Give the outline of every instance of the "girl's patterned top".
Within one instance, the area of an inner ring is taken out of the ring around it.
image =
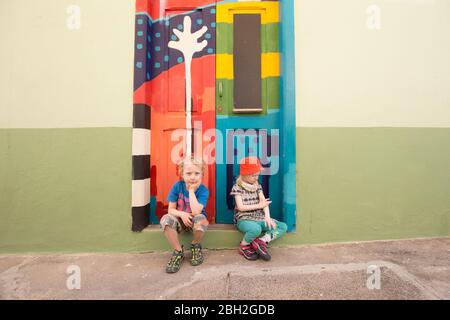
[[[241,196],[242,201],[243,205],[254,205],[260,203],[259,194],[260,190],[262,193],[262,187],[258,183],[258,187],[256,191],[248,191],[238,184],[235,184],[231,190],[230,195],[237,195]],[[258,209],[250,211],[239,211],[235,205],[234,214],[234,219],[236,223],[239,220],[252,220],[261,221],[265,219],[265,214],[263,209]]]

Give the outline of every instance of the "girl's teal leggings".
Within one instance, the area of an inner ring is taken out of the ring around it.
[[[274,219],[276,224],[276,228],[270,229],[266,226],[264,221],[246,220],[238,220],[237,225],[238,230],[244,233],[244,241],[250,243],[258,237],[263,233],[271,235],[271,241],[280,238],[287,230],[287,226],[284,222],[280,222]]]

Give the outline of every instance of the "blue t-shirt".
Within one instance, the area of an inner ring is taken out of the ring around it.
[[[177,181],[172,187],[167,198],[168,202],[175,202],[177,210],[186,212],[190,213],[192,212],[190,207],[189,198],[189,192],[186,188],[186,185],[184,181]],[[198,202],[203,205],[202,214],[208,216],[205,210],[209,195],[208,189],[202,183],[194,193],[196,197]]]

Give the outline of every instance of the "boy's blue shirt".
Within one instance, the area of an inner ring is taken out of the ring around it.
[[[192,212],[190,207],[189,200],[189,192],[186,188],[186,185],[184,181],[177,181],[172,187],[167,198],[168,202],[174,202],[177,204],[176,207],[177,210],[186,212],[190,213]],[[206,210],[205,210],[209,195],[209,191],[208,191],[207,187],[201,184],[194,193],[196,197],[198,202],[203,205],[202,214],[207,216]]]

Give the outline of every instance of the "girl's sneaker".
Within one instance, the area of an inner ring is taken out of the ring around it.
[[[256,260],[258,259],[258,255],[251,245],[246,245],[240,244],[239,249],[239,253],[249,260]]]
[[[271,260],[271,257],[267,249],[267,245],[264,241],[257,238],[251,244],[252,247],[262,259],[267,261]]]
[[[166,272],[169,273],[174,273],[178,272],[184,259],[184,255],[183,248],[179,251],[174,250],[171,258],[168,263],[166,267]]]

